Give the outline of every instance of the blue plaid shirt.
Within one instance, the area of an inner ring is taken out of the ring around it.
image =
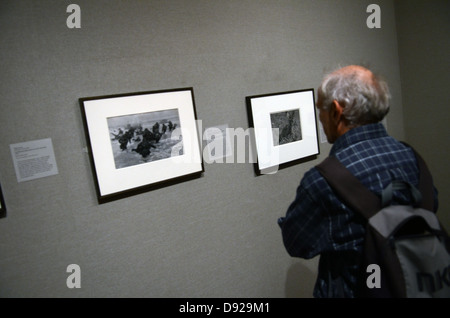
[[[278,220],[280,226],[285,247],[291,256],[309,259],[320,254],[319,271],[313,295],[317,297],[332,297],[333,283],[329,284],[330,277],[340,276],[344,282],[344,293],[346,297],[354,297],[357,280],[359,258],[361,254],[365,231],[365,222],[363,218],[353,212],[340,201],[316,168],[312,168],[304,176],[297,190],[295,199],[289,207],[285,217]],[[380,197],[382,191],[393,179],[407,181],[417,186],[419,173],[414,154],[412,150],[388,135],[383,125],[379,123],[353,128],[336,140],[330,152],[330,156],[335,156],[367,187]],[[407,204],[410,198],[405,192],[395,191],[393,201],[397,204]],[[437,209],[437,191],[434,205]]]

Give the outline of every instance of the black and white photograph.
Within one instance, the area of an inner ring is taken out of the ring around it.
[[[278,112],[270,114],[272,127],[273,137],[273,142],[274,146],[281,145],[297,141],[302,140],[302,136],[300,118],[300,113],[298,109],[292,110]]]
[[[298,90],[274,93],[249,96],[246,97],[249,126],[254,129],[253,140],[256,149],[257,159],[255,166],[256,175],[269,174],[275,173],[279,169],[288,167],[301,162],[308,157],[312,158],[319,153],[316,115],[313,89]]]
[[[171,185],[180,182],[200,177],[204,171],[194,100],[193,88],[180,88],[174,89],[79,98],[86,135],[87,148],[90,159],[99,203],[103,203],[123,197]]]
[[[116,168],[118,169],[159,160],[165,159],[183,154],[183,150],[180,121],[177,109],[167,110],[130,115],[107,118],[109,131],[111,135],[111,144]],[[171,137],[173,132],[174,138]]]

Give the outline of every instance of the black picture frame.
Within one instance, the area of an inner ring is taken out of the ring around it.
[[[281,169],[313,159],[320,153],[314,94],[314,89],[309,89],[305,89],[249,96],[246,97],[246,102],[249,126],[254,129],[252,136],[256,149],[257,161],[254,166],[256,176],[274,173]]]
[[[3,195],[1,184],[0,185],[0,218],[2,218],[6,217],[7,210]]]
[[[204,171],[199,134],[196,121],[197,119],[193,87],[89,97],[84,97],[79,99],[90,160],[99,204],[160,188],[196,178],[201,177]]]

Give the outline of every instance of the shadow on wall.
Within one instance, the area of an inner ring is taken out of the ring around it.
[[[290,266],[287,272],[285,286],[285,294],[287,298],[313,298],[313,290],[317,276],[317,272],[313,271],[307,266],[303,263],[297,262]]]

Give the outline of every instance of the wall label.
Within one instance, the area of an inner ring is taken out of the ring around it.
[[[10,147],[17,179],[20,182],[36,179],[58,174],[58,170],[54,153],[52,142],[50,138],[44,139],[13,144],[10,145]]]

